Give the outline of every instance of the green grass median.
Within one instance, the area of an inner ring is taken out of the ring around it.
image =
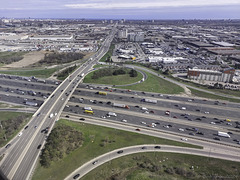
[[[109,128],[98,126],[81,123],[73,122],[65,120],[59,120],[55,125],[62,124],[72,127],[77,130],[83,134],[83,142],[82,146],[69,154],[62,159],[51,163],[50,167],[46,168],[40,166],[39,163],[37,167],[32,180],[43,180],[41,179],[50,180],[56,180],[63,179],[78,167],[92,159],[107,152],[123,147],[135,145],[146,144],[165,144],[170,145],[183,146],[195,148],[201,148],[201,147],[185,143],[168,140],[149,136],[140,134],[134,132],[130,132]]]

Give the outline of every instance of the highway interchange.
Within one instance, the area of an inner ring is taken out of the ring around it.
[[[98,52],[89,59],[89,61],[83,64],[73,73],[59,85],[45,101],[33,116],[28,125],[28,128],[24,130],[10,142],[11,146],[5,151],[5,155],[1,162],[0,166],[1,170],[1,174],[4,174],[4,179],[30,179],[30,178],[38,157],[41,151],[41,147],[43,147],[46,139],[46,135],[51,132],[52,127],[53,127],[55,122],[59,117],[64,106],[67,102],[68,96],[71,96],[72,93],[77,84],[82,80],[82,75],[87,73],[92,67],[108,50],[111,42],[116,32],[115,26],[112,31],[109,35],[105,40]],[[5,92],[4,96],[5,95],[8,99],[13,97],[9,94]],[[41,133],[44,128],[46,131],[46,127],[48,130],[47,134]],[[13,89],[9,93],[14,93]],[[19,99],[21,98],[15,97]]]
[[[0,152],[6,154],[0,163],[1,172],[5,175],[7,179],[30,179],[38,157],[48,135],[53,127],[55,122],[61,116],[70,119],[74,116],[78,117],[78,121],[82,121],[86,122],[93,118],[100,120],[99,122],[112,122],[111,127],[122,125],[126,128],[131,127],[130,131],[141,133],[167,133],[177,135],[178,139],[192,143],[196,141],[202,145],[206,144],[227,145],[226,147],[232,148],[229,152],[239,151],[239,144],[240,136],[238,123],[239,111],[240,107],[237,103],[221,102],[197,98],[192,99],[188,97],[164,95],[153,93],[141,92],[107,88],[83,84],[78,85],[82,80],[82,75],[87,74],[92,67],[108,50],[116,29],[113,30],[102,46],[100,50],[70,76],[62,82],[37,80],[35,77],[27,78],[21,78],[17,76],[0,75],[0,96],[1,100],[18,104],[26,104],[26,101],[36,102],[37,106],[34,108],[40,107],[35,113],[25,129],[10,142],[11,146],[1,149]],[[126,109],[113,107],[112,103],[120,103],[128,105],[131,109]],[[231,138],[217,137],[217,131],[221,131],[228,132]],[[93,107],[94,115],[84,113],[83,107],[89,106]],[[157,100],[157,104],[142,102],[144,98]],[[115,117],[108,117],[107,112],[114,112],[118,115]],[[95,94],[99,91],[104,91],[108,93],[106,96]],[[230,118],[231,122],[225,121]],[[165,112],[169,110],[169,115]]]

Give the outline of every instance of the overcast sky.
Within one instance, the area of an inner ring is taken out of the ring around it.
[[[1,0],[0,13],[0,17],[21,18],[29,18],[27,17],[36,18],[77,18],[120,19],[192,19],[240,19],[240,0]]]

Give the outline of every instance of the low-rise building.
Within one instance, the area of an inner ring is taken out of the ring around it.
[[[187,76],[189,79],[196,80],[202,80],[218,82],[231,82],[235,72],[235,69],[231,68],[227,68],[220,71],[210,70],[202,69],[198,69],[194,68],[192,69],[188,69],[188,73]]]

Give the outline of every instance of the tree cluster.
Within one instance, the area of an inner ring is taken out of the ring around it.
[[[63,53],[53,52],[55,53],[45,54],[44,59],[38,62],[41,64],[62,64],[72,62],[83,58],[84,56],[85,55],[81,53],[71,52]]]
[[[112,76],[127,74],[127,72],[130,76],[131,77],[135,77],[137,76],[137,72],[134,70],[132,69],[129,73],[128,70],[125,68],[105,68],[103,69],[99,69],[99,70],[94,72],[92,76],[92,79],[96,79],[107,76]]]
[[[81,146],[83,142],[83,137],[82,133],[69,126],[64,125],[60,125],[55,128],[52,131],[48,138],[44,148],[40,157],[40,162],[43,167],[49,167],[52,161],[57,161],[61,160],[64,156],[68,154]]]
[[[29,116],[26,114],[22,114],[18,116],[7,120],[1,121],[2,129],[1,128],[0,132],[5,132],[5,135],[3,135],[7,138],[12,136],[21,125],[27,118]],[[3,136],[1,139],[0,137],[0,145],[3,145],[6,141]]]
[[[2,57],[0,57],[0,63],[5,64],[10,64],[14,62],[21,61],[19,60],[23,59],[23,56],[16,56],[18,55],[14,56]]]
[[[57,76],[59,79],[64,79],[65,78],[77,68],[77,66],[75,65],[73,66],[72,66],[68,68],[67,68],[60,72]]]

